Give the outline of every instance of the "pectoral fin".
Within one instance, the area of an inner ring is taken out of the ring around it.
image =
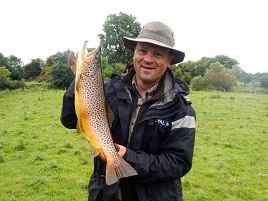
[[[90,148],[91,154],[95,157],[99,155],[100,151],[95,148],[92,144],[90,144]]]

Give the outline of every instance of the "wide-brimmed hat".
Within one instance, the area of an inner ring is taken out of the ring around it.
[[[173,61],[172,59],[171,64],[175,64],[183,61],[185,54],[184,52],[177,50],[173,48],[175,44],[175,39],[174,32],[168,26],[161,22],[157,21],[153,21],[148,23],[144,25],[137,38],[133,39],[135,38],[124,37],[124,46],[134,51],[134,49],[136,46],[137,42],[145,42],[150,43],[167,48],[169,48],[174,56]]]

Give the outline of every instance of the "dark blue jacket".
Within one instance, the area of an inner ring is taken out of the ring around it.
[[[129,128],[132,112],[132,105],[137,102],[137,95],[132,86],[131,81],[135,73],[131,65],[129,71],[122,79],[121,76],[114,76],[104,85],[106,100],[114,114],[114,119],[111,130],[115,143],[127,146],[127,151],[124,158],[138,172],[138,176],[126,178],[122,179],[121,190],[125,192],[134,200],[171,201],[182,200],[182,192],[180,178],[190,171],[192,163],[195,135],[195,113],[187,97],[188,91],[187,85],[181,80],[174,77],[169,68],[159,83],[154,95],[151,99],[143,104],[138,115],[129,144],[128,143]],[[105,176],[106,164],[98,157],[94,157],[94,171],[91,177],[89,185],[89,200],[95,200],[112,201],[117,200],[119,183],[107,186],[105,182]],[[74,103],[74,92],[73,83],[64,95],[61,119],[62,124],[66,127],[72,129],[76,128],[77,119],[75,114]]]

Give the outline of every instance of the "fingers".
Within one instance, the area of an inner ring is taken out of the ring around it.
[[[114,146],[115,144],[116,151],[117,151],[119,155],[123,157],[126,153],[126,147],[125,147],[121,145],[119,145],[115,143]],[[105,156],[101,150],[98,156],[105,162],[107,161],[106,157]]]
[[[75,55],[74,57],[75,53],[74,51],[70,51],[69,55],[68,56],[68,62],[71,67],[74,63],[75,61]]]
[[[118,154],[122,157],[125,155],[127,150],[125,149],[127,148],[121,145],[116,145],[119,147]]]
[[[98,156],[105,162],[107,161],[106,157],[105,156],[102,151],[101,151]]]
[[[76,72],[76,62],[74,62],[74,64],[70,66],[73,73],[75,74]]]
[[[70,51],[69,55],[68,56],[68,62],[73,73],[75,74],[76,70],[76,65],[75,56],[75,52],[74,51]],[[77,58],[77,54],[76,52],[76,56]]]

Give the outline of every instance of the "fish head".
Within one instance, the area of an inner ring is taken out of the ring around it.
[[[81,51],[78,55],[76,63],[76,76],[81,76],[82,74],[86,76],[90,76],[94,75],[98,72],[101,72],[101,46],[97,47],[97,48],[90,52],[88,52],[86,47],[87,41],[85,41]]]
[[[97,73],[101,73],[102,69],[101,60],[101,45],[91,52],[87,53],[84,55],[85,59],[85,66],[83,74],[87,76],[91,76],[96,74]]]

